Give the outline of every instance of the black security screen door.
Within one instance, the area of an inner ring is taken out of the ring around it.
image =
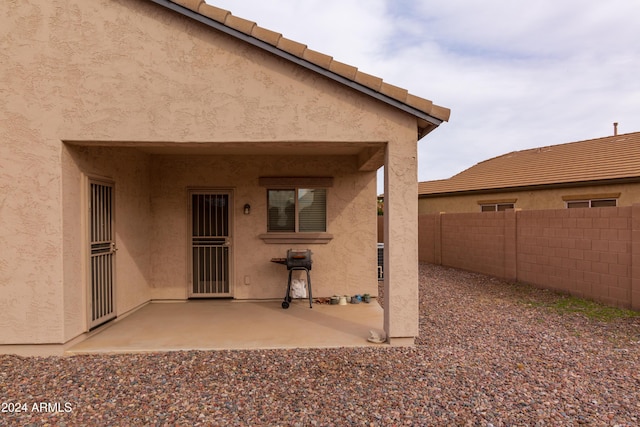
[[[191,205],[191,231],[192,265],[192,280],[190,292],[192,297],[218,297],[231,296],[230,283],[230,248],[231,244],[230,233],[230,193],[191,193],[190,199]]]
[[[116,314],[114,301],[115,301],[114,266],[115,256],[115,237],[113,215],[113,195],[114,191],[113,184],[104,182],[90,181],[89,194],[90,276],[90,329],[114,318]]]

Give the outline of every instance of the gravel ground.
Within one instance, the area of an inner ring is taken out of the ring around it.
[[[538,303],[558,298],[549,292],[517,286],[480,275],[428,265],[420,265],[420,336],[417,347],[407,348],[372,347],[340,349],[188,352],[36,358],[0,355],[0,395],[2,399],[1,425],[127,425],[181,425],[288,426],[353,425],[376,426],[400,425],[525,426],[631,426],[640,425],[640,318],[607,322],[595,321],[576,314],[560,314]]]

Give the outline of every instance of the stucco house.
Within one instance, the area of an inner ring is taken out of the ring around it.
[[[217,297],[240,299],[282,298],[285,269],[269,260],[286,255],[287,248],[305,248],[313,251],[313,295],[377,293],[376,237],[376,170],[385,166],[385,304],[384,327],[391,344],[411,344],[418,332],[417,280],[417,141],[449,118],[449,110],[269,30],[198,0],[51,0],[11,0],[0,5],[0,229],[0,351],[13,351],[17,346],[34,344],[59,350],[80,339],[93,328],[131,312],[151,301]]]
[[[499,211],[514,208],[526,210],[537,209],[558,209],[584,207],[627,206],[640,202],[640,133],[617,134],[616,125],[613,136],[512,152],[480,163],[448,179],[419,182],[419,214]]]

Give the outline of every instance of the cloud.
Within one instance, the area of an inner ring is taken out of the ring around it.
[[[480,161],[515,150],[606,136],[612,133],[614,121],[620,122],[620,133],[640,131],[640,31],[636,21],[640,13],[640,2],[633,0],[539,0],[526,2],[510,0],[322,0],[282,0],[267,2],[256,0],[208,0],[212,4],[231,10],[233,14],[248,19],[367,72],[453,110],[451,119],[419,142],[419,180],[447,178]]]
[[[608,52],[612,49],[627,49],[617,44],[625,39],[629,41],[639,33],[633,26],[619,27],[626,21],[630,24],[640,13],[640,3],[626,0],[615,0],[604,2],[589,0],[538,0],[534,2],[526,2],[506,0],[487,0],[480,2],[473,2],[457,0],[448,1],[415,1],[420,11],[420,18],[428,22],[428,32],[443,45],[451,47],[467,55],[479,54],[488,57],[545,57],[551,55],[565,55],[585,49]]]

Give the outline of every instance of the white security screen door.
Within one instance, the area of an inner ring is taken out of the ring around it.
[[[90,181],[89,198],[90,274],[90,308],[90,328],[95,327],[116,317],[115,306],[114,260],[115,256],[115,237],[113,212],[114,189],[112,183]]]
[[[230,206],[231,196],[230,192],[190,192],[191,227],[191,246],[192,268],[190,291],[190,297],[231,297],[230,281],[231,235]]]

